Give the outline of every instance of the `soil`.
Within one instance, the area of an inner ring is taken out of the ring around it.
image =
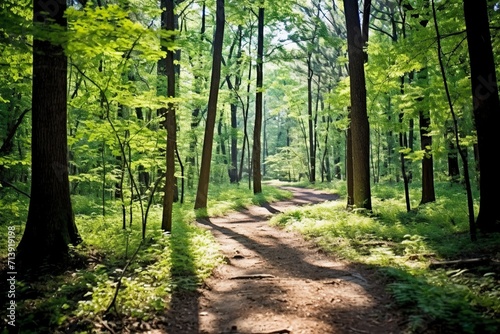
[[[384,334],[404,332],[403,318],[399,312],[391,306],[392,302],[386,291],[383,279],[373,268],[345,261],[323,252],[319,248],[296,233],[269,226],[269,218],[273,215],[294,207],[338,199],[335,195],[308,189],[286,187],[294,193],[293,199],[265,205],[261,207],[255,206],[226,216],[199,220],[200,225],[209,228],[220,244],[227,263],[218,268],[204,286],[195,293],[174,294],[171,303],[171,310],[153,324],[151,333],[170,333],[181,334],[198,333],[211,334],[226,333],[243,334],[274,333],[313,334],[357,333]]]

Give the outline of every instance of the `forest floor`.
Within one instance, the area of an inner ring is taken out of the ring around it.
[[[211,230],[221,247],[227,263],[218,268],[204,286],[193,293],[179,292],[172,296],[171,309],[152,326],[150,333],[177,333],[181,334],[200,333],[208,334],[231,333],[294,333],[334,334],[339,333],[404,333],[404,317],[392,306],[392,301],[386,291],[383,277],[373,268],[339,259],[331,254],[326,254],[313,244],[296,233],[269,226],[270,216],[294,207],[339,199],[336,195],[308,189],[286,187],[294,193],[292,199],[250,208],[224,216],[197,220],[199,224]]]

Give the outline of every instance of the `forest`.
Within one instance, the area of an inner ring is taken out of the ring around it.
[[[500,175],[498,167],[500,108],[496,65],[500,63],[500,2],[488,0],[330,0],[159,0],[1,0],[0,9],[0,265],[4,332],[29,333],[149,332],[165,310],[179,315],[172,302],[177,294],[194,294],[226,259],[215,236],[199,222],[253,206],[265,207],[293,197],[290,186],[334,194],[339,199],[271,212],[270,225],[277,229],[297,232],[324,252],[363,266],[382,279],[394,309],[402,316],[401,333],[497,333],[500,329]],[[167,329],[164,333],[192,333]]]

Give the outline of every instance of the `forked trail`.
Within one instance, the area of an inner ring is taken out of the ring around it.
[[[401,333],[401,317],[395,310],[390,308],[390,301],[386,293],[384,284],[377,278],[372,269],[336,259],[323,253],[319,249],[299,235],[269,226],[269,218],[273,215],[292,207],[338,199],[335,195],[299,188],[287,188],[294,193],[293,199],[259,207],[255,206],[243,211],[232,213],[227,216],[200,220],[200,224],[211,230],[220,244],[227,263],[219,267],[203,289],[192,295],[175,295],[172,304],[172,316],[168,315],[168,321],[164,333],[206,333],[210,334],[227,333],[305,333],[323,334],[334,333]]]

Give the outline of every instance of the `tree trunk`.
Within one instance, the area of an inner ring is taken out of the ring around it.
[[[238,166],[238,124],[237,120],[238,98],[238,93],[241,83],[241,60],[242,50],[243,28],[240,24],[238,27],[238,49],[236,55],[236,63],[238,68],[235,74],[235,81],[233,85],[228,74],[227,79],[228,87],[231,91],[231,103],[230,107],[231,115],[231,142],[230,146],[231,158],[231,165],[229,169],[229,173],[230,183],[238,183],[239,179]]]
[[[253,141],[252,161],[253,177],[253,190],[254,194],[262,193],[262,188],[261,181],[262,177],[261,172],[261,135],[263,108],[263,95],[262,91],[263,83],[263,59],[264,25],[264,11],[263,2],[262,0],[258,13],[258,35],[257,58],[257,74],[255,110],[255,119]]]
[[[224,125],[224,109],[222,109],[220,115],[219,120],[217,126],[217,135],[218,139],[217,148],[217,156],[221,158],[216,159],[217,162],[222,162],[226,166],[228,166],[228,171],[230,168],[227,153],[226,147],[227,129]],[[221,176],[220,183],[224,182],[223,175],[221,172]]]
[[[268,119],[266,119],[265,110],[265,102],[264,100],[263,113],[263,121],[262,142],[262,176],[266,177],[266,161],[268,154],[268,148],[267,127]]]
[[[204,139],[198,186],[194,208],[197,209],[206,209],[208,198],[208,188],[210,177],[210,170],[212,154],[214,132],[217,110],[217,104],[219,91],[223,42],[225,21],[224,4],[224,0],[217,0],[215,35],[213,45],[213,53],[212,72],[209,97]]]
[[[312,62],[312,53],[308,53],[308,57],[307,61],[308,71],[307,84],[308,94],[307,92],[308,100],[308,119],[309,141],[309,179],[310,183],[315,183],[316,179],[316,158],[314,140],[315,133],[314,129],[313,120],[314,122],[313,113],[313,109],[312,82],[313,77]]]
[[[192,190],[195,168],[197,165],[197,139],[196,130],[198,127],[202,117],[202,112],[201,107],[197,106],[192,110],[191,117],[191,123],[190,125],[191,133],[189,141],[189,151],[186,158],[187,172],[187,178],[188,188]],[[206,20],[206,4],[204,0],[202,4],[201,16],[200,43],[201,43],[205,40]],[[194,87],[193,89],[196,94],[200,95],[201,93],[202,80],[199,75],[194,74]],[[198,58],[201,59],[202,57],[200,53]]]
[[[68,257],[68,244],[78,244],[81,240],[75,224],[70,197],[70,192],[68,176],[67,123],[67,59],[61,45],[53,45],[49,42],[35,39],[33,43],[32,122],[32,167],[31,196],[26,227],[21,241],[18,247],[17,262],[17,271],[21,268],[25,270],[36,269],[46,264],[50,265],[64,263]],[[57,1],[49,12],[42,3],[35,1],[33,10],[35,28],[41,25],[58,25],[65,28],[67,23],[63,15],[66,8],[66,1]]]
[[[354,206],[354,182],[353,169],[352,150],[353,150],[352,146],[351,113],[351,109],[352,108],[348,107],[348,112],[349,124],[346,133],[346,168],[347,190],[347,208],[350,209]]]
[[[407,212],[410,212],[411,208],[411,205],[409,189],[409,184],[411,180],[411,170],[407,164],[405,158],[405,154],[401,151],[400,155],[401,169],[401,176],[402,174],[404,184],[405,200]],[[404,127],[401,125],[401,129],[399,133],[399,142],[400,150],[405,149],[403,148],[408,148],[408,140],[406,132],[403,131]],[[404,76],[401,76],[400,81],[401,79],[401,89],[400,91],[402,96],[404,94],[405,80]],[[404,121],[404,113],[400,111],[399,116],[399,123],[402,125]],[[409,136],[412,137],[411,131]],[[414,150],[410,147],[411,151]]]
[[[250,152],[250,146],[248,132],[248,121],[250,101],[251,80],[252,76],[252,64],[253,63],[249,62],[248,69],[247,81],[246,94],[246,101],[242,107],[243,119],[243,130],[244,134],[242,150],[241,155],[240,166],[238,179],[241,181],[243,177],[244,164],[246,154],[248,157],[248,186],[251,190],[251,177],[250,173],[251,169]],[[251,38],[248,43],[248,53],[251,54],[252,42]],[[249,35],[253,35],[253,27],[251,25]]]
[[[478,140],[480,183],[480,208],[476,223],[478,228],[484,232],[491,232],[500,230],[500,212],[497,207],[500,197],[500,177],[496,155],[492,152],[497,152],[500,142],[498,134],[498,127],[500,123],[500,105],[494,59],[493,55],[486,0],[464,0],[464,13],[466,25],[471,72],[471,82],[474,116]]]
[[[230,183],[238,183],[238,162],[237,133],[237,106],[236,102],[231,103],[231,135],[230,133],[231,141],[230,151],[231,153],[231,165],[229,169],[229,173]]]
[[[331,120],[331,116],[329,115],[327,116],[323,116],[322,118],[323,122],[326,122],[326,128],[324,142],[324,150],[321,163],[321,170],[322,182],[324,181],[325,175],[327,180],[329,183],[332,179],[331,176],[329,157],[329,151],[330,151],[328,147],[329,143],[328,141],[329,137],[330,126]]]
[[[358,4],[357,0],[344,0],[348,43],[351,107],[351,120],[352,154],[348,159],[352,159],[353,169],[353,202],[356,207],[371,210],[370,167],[370,162],[369,127],[366,104],[366,92],[364,66],[365,55],[363,49],[365,42],[362,37],[359,16]]]
[[[460,171],[458,155],[457,149],[453,139],[454,131],[452,126],[447,126],[447,132],[445,136],[445,140],[447,144],[448,148],[447,160],[448,162],[448,174],[450,181],[454,183],[458,183],[460,179]]]
[[[167,139],[165,156],[166,160],[166,168],[164,192],[162,222],[161,227],[163,231],[171,232],[172,228],[172,216],[176,182],[175,177],[175,164],[176,126],[176,111],[173,103],[168,103],[167,108],[162,108],[160,112],[165,118],[165,128],[167,132]],[[176,94],[175,92],[176,88],[175,71],[174,59],[175,55],[174,51],[168,50],[164,46],[164,51],[167,52],[165,61],[160,61],[158,69],[160,77],[166,76],[166,96],[170,98],[174,98]],[[174,10],[175,4],[174,0],[161,0],[161,8],[166,8],[162,13],[161,21],[162,29],[169,31],[175,31],[175,19]]]
[[[435,201],[434,178],[433,159],[431,151],[432,143],[432,139],[429,128],[430,126],[430,119],[429,115],[425,115],[421,110],[419,117],[420,123],[420,127],[421,149],[425,151],[424,156],[422,160],[422,196],[420,204],[423,204]]]

